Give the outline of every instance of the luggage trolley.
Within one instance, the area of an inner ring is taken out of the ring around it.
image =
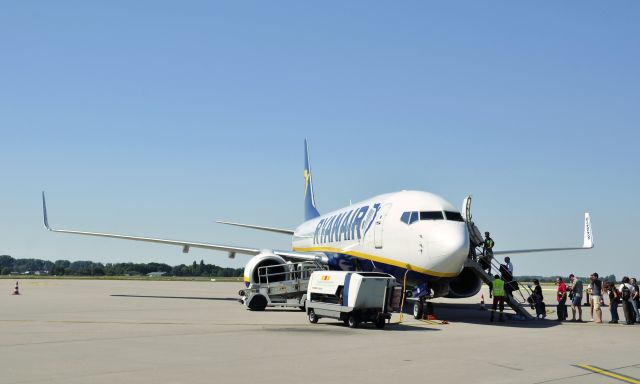
[[[402,287],[398,284],[393,276],[384,273],[372,272],[320,271],[311,273],[306,296],[305,307],[310,323],[317,323],[319,319],[326,317],[340,320],[350,327],[355,328],[364,322],[371,322],[378,328],[384,328],[386,321],[390,319],[392,312],[399,312],[401,308]]]

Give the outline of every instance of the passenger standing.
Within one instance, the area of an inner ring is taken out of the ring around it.
[[[542,319],[546,317],[546,312],[542,290],[538,278],[533,280],[534,285],[532,297],[533,302],[536,312],[536,318]]]
[[[574,274],[570,274],[570,279],[571,284],[570,291],[571,305],[572,313],[572,321],[577,321],[582,322],[582,300],[583,284]],[[576,320],[576,310],[578,313],[578,320]]]
[[[610,302],[610,310],[611,318],[612,320],[608,322],[612,324],[617,324],[619,320],[618,312],[617,310],[620,298],[619,292],[615,286],[615,282],[611,283],[606,282],[604,286],[605,291],[607,291],[609,296]]]
[[[590,276],[591,280],[591,302],[593,309],[595,313],[595,323],[602,323],[601,298],[602,300],[602,283],[599,279],[598,273],[594,273]]]
[[[505,265],[506,265],[508,270],[511,275],[513,275],[513,265],[510,260],[510,257],[505,257],[504,262],[505,260]]]
[[[593,314],[594,309],[593,308],[593,303],[591,299],[592,289],[593,283],[591,280],[592,276],[590,276],[590,281],[587,287],[586,292],[586,301],[585,305],[589,305],[590,309],[590,322],[593,322],[594,317]]]
[[[632,287],[632,292],[631,303],[635,311],[636,319],[636,323],[640,323],[640,289],[635,278],[631,278],[630,283]]]
[[[515,282],[514,273],[514,268],[512,263],[511,262],[510,257],[505,257],[505,264],[509,273],[510,278],[508,284],[509,289],[508,290],[508,291],[511,295],[513,291],[519,290],[518,282],[516,280]]]
[[[494,315],[499,306],[500,313],[499,317],[499,321],[502,322],[504,321],[503,316],[505,297],[504,281],[500,277],[499,275],[495,275],[492,284],[491,290],[493,297],[493,302],[490,320],[492,323],[494,320]]]
[[[487,270],[487,273],[491,274],[491,264],[493,257],[493,248],[495,244],[494,240],[490,237],[490,233],[487,231],[485,234],[485,239],[483,245],[483,255],[482,260],[481,266],[482,264],[483,269]]]
[[[568,316],[566,304],[567,294],[567,288],[561,277],[557,277],[556,282],[557,286],[557,303],[558,301],[557,309],[558,321],[566,321]]]
[[[513,276],[511,272],[510,272],[507,264],[501,264],[499,269],[502,281],[503,279],[505,283],[505,293],[507,296],[511,296],[512,294],[513,289],[512,285],[513,281]]]
[[[625,316],[626,324],[629,325],[635,324],[636,314],[631,303],[631,295],[632,287],[630,283],[630,279],[626,276],[622,278],[622,283],[619,287],[621,302],[623,308],[623,312]]]

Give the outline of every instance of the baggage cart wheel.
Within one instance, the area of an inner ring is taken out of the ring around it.
[[[249,309],[252,311],[264,311],[268,303],[266,297],[260,294],[256,294],[250,301],[248,305]]]
[[[310,309],[308,315],[310,323],[317,323],[319,319],[315,313],[313,309]]]
[[[385,319],[381,317],[382,318],[378,318],[375,322],[375,327],[379,329],[383,329],[384,328],[386,323]]]
[[[413,314],[414,318],[419,320],[423,319],[424,315],[424,306],[423,302],[419,301],[418,301],[414,303],[413,312]]]
[[[358,327],[360,322],[357,316],[352,314],[353,315],[349,315],[347,322],[347,325],[351,328],[356,328]]]

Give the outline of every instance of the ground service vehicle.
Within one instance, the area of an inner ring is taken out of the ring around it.
[[[310,323],[317,323],[319,319],[324,317],[337,319],[342,321],[351,328],[358,327],[361,322],[371,322],[378,328],[383,328],[387,320],[391,318],[391,313],[401,311],[402,288],[390,274],[375,272],[317,271],[311,274],[308,286],[305,307]]]

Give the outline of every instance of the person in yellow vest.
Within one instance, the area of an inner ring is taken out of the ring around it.
[[[485,270],[487,270],[487,273],[490,274],[492,266],[491,266],[493,258],[493,248],[495,244],[494,240],[490,236],[490,232],[485,232],[485,239],[483,243],[483,254],[480,260],[481,267]]]
[[[500,323],[504,321],[503,316],[505,298],[505,287],[504,289],[505,282],[501,279],[499,275],[495,275],[494,280],[491,287],[491,291],[493,296],[493,302],[490,320],[492,323],[494,320],[494,315],[499,306],[500,313],[499,318]]]

